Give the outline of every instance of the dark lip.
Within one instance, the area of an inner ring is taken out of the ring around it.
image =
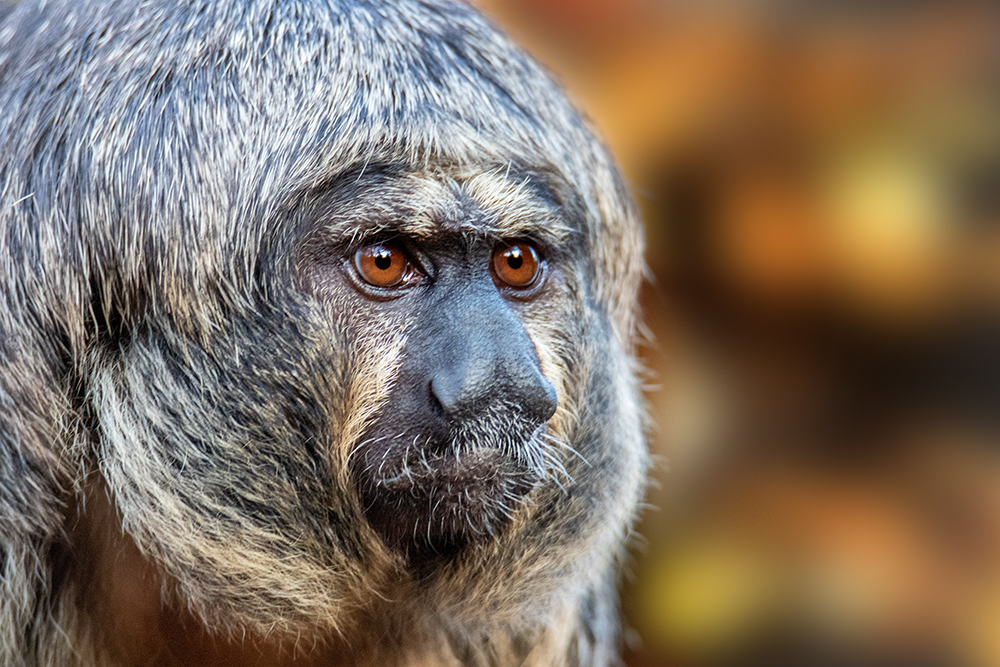
[[[489,480],[500,475],[499,471],[510,459],[494,448],[478,448],[469,452],[424,458],[414,462],[407,462],[406,469],[394,475],[377,479],[375,484],[390,491],[400,491],[429,484],[448,485],[474,484]]]
[[[356,466],[354,471],[366,518],[388,546],[401,552],[411,560],[453,555],[468,545],[495,539],[510,524],[516,507],[539,481],[529,467],[495,448],[482,447],[469,450],[429,456],[425,455],[398,456],[391,467]]]

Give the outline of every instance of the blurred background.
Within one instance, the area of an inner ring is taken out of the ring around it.
[[[626,660],[630,667],[752,665],[826,666],[993,667],[1000,665],[1000,5],[920,2],[657,2],[649,0],[478,0],[478,4],[555,72],[604,134],[645,214],[649,279],[642,296],[649,336],[641,351],[649,370],[647,398],[654,423],[650,440],[657,462],[625,586]]]

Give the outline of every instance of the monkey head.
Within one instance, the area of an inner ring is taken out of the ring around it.
[[[436,623],[454,633],[535,637],[567,628],[559,641],[612,655],[616,566],[643,489],[646,460],[634,351],[642,242],[637,214],[611,158],[551,78],[474,10],[449,1],[337,2],[24,1],[4,24],[0,45],[0,237],[8,280],[0,289],[0,467],[16,479],[0,500],[10,525],[1,532],[5,551],[62,547],[68,553],[98,494],[109,499],[116,528],[156,574],[166,607],[182,607],[210,632],[326,637],[361,633],[359,619],[392,618],[393,627]],[[51,600],[65,583],[87,598],[86,564],[76,563],[50,576]]]

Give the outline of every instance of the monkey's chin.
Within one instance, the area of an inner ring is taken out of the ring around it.
[[[367,519],[390,547],[402,551],[410,560],[452,556],[468,545],[495,539],[510,523],[517,507],[539,480],[529,467],[493,448],[476,448],[464,452],[433,457],[421,456],[414,460],[401,460],[394,464],[355,470],[360,474],[359,485]]]

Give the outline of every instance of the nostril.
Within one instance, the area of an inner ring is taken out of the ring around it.
[[[483,385],[481,379],[477,379],[470,373],[462,373],[451,367],[447,372],[438,373],[430,382],[429,389],[431,409],[434,415],[450,426],[462,421],[474,418],[488,406],[494,397],[498,397],[506,391],[495,378],[488,390]]]
[[[554,387],[540,372],[532,391],[525,398],[526,408],[530,417],[539,424],[547,422],[556,412],[558,405],[558,397]]]
[[[445,409],[435,390],[433,380],[431,380],[428,385],[428,389],[432,413],[438,418],[442,420],[446,420],[446,414]]]

